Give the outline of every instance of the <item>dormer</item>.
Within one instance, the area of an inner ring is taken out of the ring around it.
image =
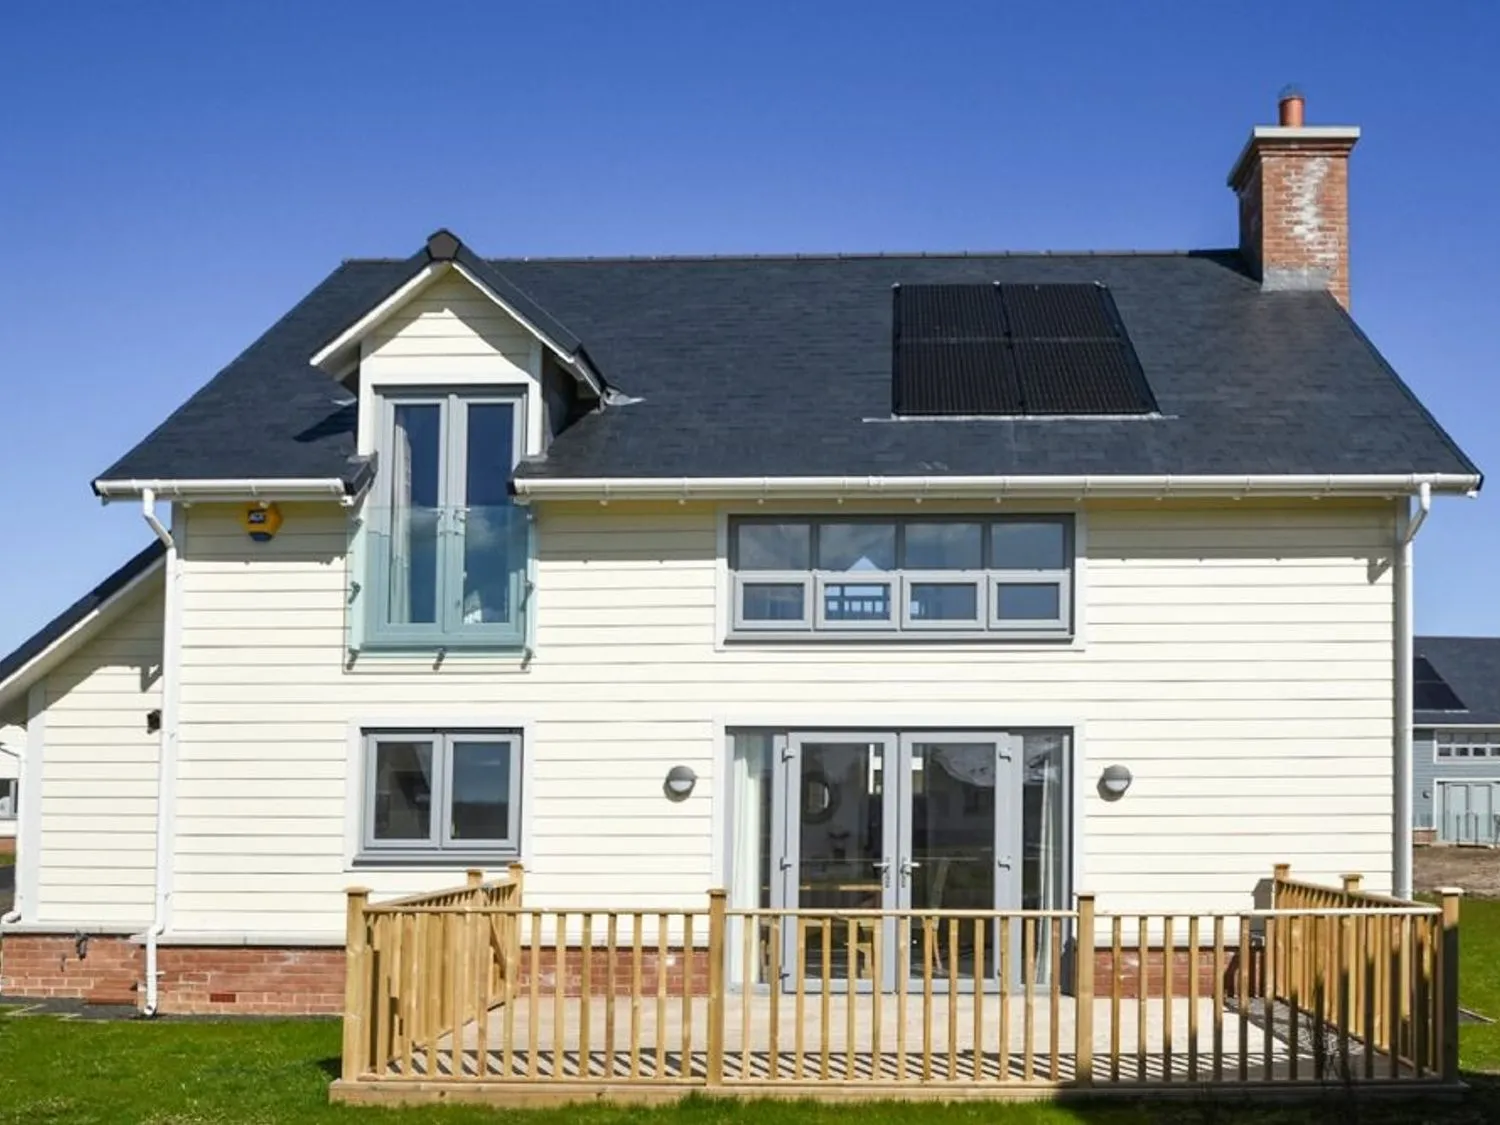
[[[530,533],[527,513],[513,503],[512,476],[521,458],[541,456],[551,438],[579,414],[598,406],[606,387],[576,336],[491,265],[473,255],[452,233],[440,231],[430,238],[408,279],[315,354],[311,360],[357,394],[356,452],[376,464],[374,483],[362,506],[353,552],[353,648],[412,652],[525,647]]]

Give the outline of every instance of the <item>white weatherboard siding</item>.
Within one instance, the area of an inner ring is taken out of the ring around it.
[[[346,513],[331,505],[283,505],[284,527],[273,543],[251,543],[227,505],[190,508],[185,562],[179,801],[174,929],[338,934],[346,885],[371,885],[377,896],[459,881],[458,872],[353,869],[348,735],[351,723],[472,719],[528,726],[524,836],[530,901],[552,905],[700,905],[714,880],[723,827],[713,821],[722,724],[812,724],[848,727],[1080,725],[1083,736],[1081,886],[1099,893],[1101,910],[1240,908],[1278,860],[1319,881],[1361,870],[1375,890],[1391,883],[1393,694],[1391,558],[1395,504],[1323,502],[1094,505],[1085,507],[1084,643],[1076,647],[878,644],[727,647],[718,641],[719,512],[707,504],[556,504],[539,508],[535,657],[530,661],[404,661],[365,656],[345,670],[344,627]],[[1122,802],[1104,803],[1092,789],[1100,770],[1114,761],[1130,766],[1136,781]],[[693,797],[677,805],[661,796],[663,774],[683,762],[702,778]]]
[[[540,346],[534,337],[490,299],[456,273],[449,273],[423,290],[361,341],[360,383],[361,393],[359,448],[367,453],[375,448],[374,420],[379,417],[371,397],[376,390],[459,384],[534,386],[533,370],[540,359]],[[533,408],[528,411],[528,451],[541,448],[541,410]]]
[[[28,922],[65,925],[146,926],[153,916],[158,735],[147,732],[147,712],[159,707],[163,605],[159,585],[104,628],[42,681],[46,704],[41,791],[42,812],[36,910],[27,904]]]

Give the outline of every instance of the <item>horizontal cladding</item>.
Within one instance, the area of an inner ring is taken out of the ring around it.
[[[1086,509],[1085,644],[1077,649],[970,645],[716,647],[717,513],[703,505],[558,505],[538,510],[537,649],[530,663],[453,658],[444,663],[366,658],[343,670],[344,516],[335,509],[285,504],[283,531],[269,544],[250,543],[227,507],[192,508],[184,580],[182,739],[176,925],[185,929],[335,933],[340,924],[338,892],[357,881],[385,895],[453,881],[455,872],[348,868],[345,818],[348,724],[361,719],[529,722],[526,841],[532,901],[555,905],[699,905],[715,870],[716,722],[844,726],[901,720],[920,725],[1086,724],[1086,776],[1115,761],[1128,762],[1137,780],[1124,801],[1106,804],[1084,785],[1085,879],[1112,906],[1146,902],[1155,910],[1241,905],[1271,863],[1287,859],[1310,877],[1363,869],[1376,887],[1389,885],[1391,811],[1392,593],[1389,564],[1394,508],[1326,501],[1308,505],[1248,503],[1225,509],[1159,504]],[[662,775],[684,762],[702,778],[692,800],[674,805],[661,798]]]
[[[143,925],[151,921],[154,882],[158,736],[147,731],[147,713],[159,706],[163,597],[155,592],[138,601],[44,679],[47,702],[42,780],[41,848],[35,909],[28,908],[26,920],[63,925]]]

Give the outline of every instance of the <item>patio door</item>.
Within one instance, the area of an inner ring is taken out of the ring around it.
[[[899,742],[893,734],[790,734],[780,760],[773,798],[781,852],[776,865],[781,875],[777,905],[807,910],[897,909],[900,828],[899,789],[886,781],[897,769]],[[882,927],[881,948],[894,949],[895,925],[874,920],[858,922],[852,954],[847,933],[836,933],[815,920],[803,924],[800,943],[796,923],[785,925],[781,960],[784,987],[793,988],[800,973],[812,988],[821,988],[825,976],[840,987],[853,978],[861,988],[888,987],[893,978],[888,968],[876,982],[873,972],[876,925]]]
[[[774,905],[807,910],[1004,910],[1021,906],[1020,858],[1022,843],[1019,784],[1007,735],[972,732],[946,733],[790,733],[779,756],[773,790]],[[806,923],[799,943],[796,924],[786,926],[781,954],[784,987],[794,987],[799,973],[809,989],[821,988],[826,975],[831,987],[896,988],[897,974],[921,975],[927,957],[945,988],[951,962],[962,982],[996,978],[999,964],[992,926],[977,941],[972,922],[950,929],[945,921],[929,937],[920,921],[913,920],[904,943],[895,918],[858,920],[852,948],[846,925],[826,934],[820,919]],[[877,939],[881,950],[879,980],[875,970]]]

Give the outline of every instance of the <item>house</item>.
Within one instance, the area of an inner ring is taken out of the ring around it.
[[[13,853],[15,848],[17,798],[20,753],[24,744],[24,729],[13,725],[0,727],[0,854]]]
[[[1500,637],[1416,637],[1414,656],[1413,816],[1418,841],[1466,844],[1500,844]]]
[[[25,724],[18,911],[5,922],[4,992],[136,996],[149,1011],[332,1011],[341,1006],[346,886],[364,883],[377,898],[453,885],[466,868],[524,864],[527,901],[554,908],[684,909],[722,885],[732,906],[1063,909],[1087,889],[1103,910],[1192,914],[1247,908],[1277,861],[1320,880],[1358,870],[1373,890],[1410,892],[1410,553],[1433,496],[1472,494],[1482,477],[1349,317],[1347,174],[1357,128],[1304,126],[1288,101],[1281,125],[1255,128],[1232,167],[1239,245],[1223,251],[531,260],[486,258],[445,230],[405,259],[347,260],[92,485],[102,499],[139,508],[152,543],[0,666],[0,718]]]

